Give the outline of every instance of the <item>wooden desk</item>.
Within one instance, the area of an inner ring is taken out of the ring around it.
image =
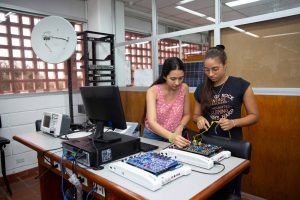
[[[88,186],[83,186],[84,191],[90,191],[95,183],[104,187],[105,188],[105,198],[109,199],[113,197],[117,199],[121,198],[130,199],[206,199],[233,179],[250,165],[250,161],[234,157],[221,161],[225,166],[225,170],[218,174],[214,175],[207,175],[194,172],[187,176],[182,177],[166,185],[154,192],[115,174],[108,169],[107,165],[105,165],[103,170],[97,170],[87,169],[72,165],[72,163],[68,161],[64,161],[64,166],[87,178],[88,182]],[[60,163],[62,152],[62,150],[50,151],[44,152],[47,150],[61,147],[62,140],[39,132],[35,133],[23,134],[14,136],[13,139],[38,152],[37,153],[39,172],[41,173],[50,166],[44,159],[44,155],[49,158],[53,162]],[[43,200],[62,199],[61,188],[61,174],[59,170],[52,168],[49,172],[42,176],[40,180],[41,196]],[[149,140],[150,139],[141,138],[142,141],[152,143],[160,146],[160,150],[169,144],[167,143]],[[215,167],[208,171],[218,171],[220,168]],[[200,171],[204,171],[204,169],[197,169]],[[97,195],[100,199],[104,197]],[[65,180],[66,184],[69,181]]]

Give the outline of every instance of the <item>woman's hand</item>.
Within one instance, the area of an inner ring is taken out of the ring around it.
[[[178,135],[175,133],[173,134],[176,134],[172,141],[172,143],[176,145],[178,148],[182,148],[188,146],[190,143],[191,142],[180,135]]]
[[[203,129],[208,130],[210,126],[209,121],[208,123],[207,119],[202,116],[201,116],[197,118],[197,126],[200,130]]]
[[[235,127],[235,125],[234,120],[227,119],[223,118],[221,118],[218,122],[218,123],[220,126],[222,130],[226,131],[230,130]]]

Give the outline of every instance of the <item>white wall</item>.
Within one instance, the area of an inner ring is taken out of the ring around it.
[[[0,113],[2,121],[2,128],[0,128],[0,136],[10,139],[11,143],[6,146],[5,150],[7,174],[11,174],[32,168],[37,165],[36,152],[33,151],[20,143],[13,140],[12,137],[15,135],[21,135],[30,132],[35,132],[35,121],[42,118],[43,111],[47,111],[61,113],[69,115],[69,108],[68,104],[69,100],[67,92],[58,92],[60,93],[33,95],[29,94],[11,95],[0,95]],[[86,119],[85,115],[78,114],[77,104],[82,104],[81,95],[76,92],[73,96],[73,105],[74,119],[75,123],[83,123]]]

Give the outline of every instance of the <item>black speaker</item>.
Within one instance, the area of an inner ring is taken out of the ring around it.
[[[36,132],[40,131],[41,129],[41,121],[43,120],[36,120],[35,123]]]
[[[2,128],[1,115],[0,116],[0,128]]]

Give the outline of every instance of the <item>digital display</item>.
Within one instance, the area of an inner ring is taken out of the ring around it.
[[[47,115],[44,115],[43,123],[43,127],[45,127],[49,128],[50,124],[51,116]]]

